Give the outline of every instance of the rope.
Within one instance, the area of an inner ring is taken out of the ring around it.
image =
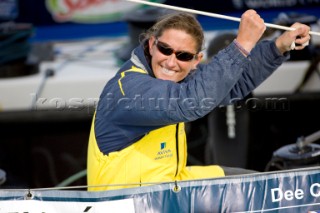
[[[150,2],[143,0],[127,0],[127,1],[144,4],[146,5],[158,7],[180,11],[192,13],[206,16],[223,19],[240,22],[241,20],[241,18],[234,17],[212,13],[202,11],[191,9],[174,6],[162,4],[160,3]],[[294,28],[288,27],[274,24],[266,23],[265,24],[266,26],[272,28],[292,31],[296,29]],[[312,35],[320,36],[320,32],[317,32],[309,31],[309,34]]]
[[[59,190],[78,189],[92,188],[101,187],[111,187],[128,186],[132,186],[151,185],[156,185],[172,183],[175,184],[176,187],[177,183],[178,182],[172,181],[168,182],[140,182],[134,183],[116,184],[110,184],[92,185],[88,185],[70,186],[59,186],[43,188],[33,188],[27,189],[27,190],[32,191],[42,191],[55,190]],[[12,190],[16,191],[18,189],[5,189],[9,191]],[[26,189],[20,189],[22,190],[26,190]]]

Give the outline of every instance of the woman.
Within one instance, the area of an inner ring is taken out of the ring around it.
[[[292,42],[303,44],[309,41],[309,27],[298,23],[294,24],[295,31],[285,32],[274,41],[266,41],[258,42],[266,28],[263,19],[253,10],[248,10],[242,16],[237,37],[229,46],[222,50],[206,64],[202,63],[203,55],[202,50],[204,37],[202,28],[194,16],[184,13],[170,14],[159,21],[148,30],[140,46],[135,49],[132,53],[131,59],[125,63],[114,77],[106,85],[101,95],[93,120],[88,149],[88,185],[101,185],[101,187],[90,187],[89,190],[102,190],[141,186],[149,183],[153,183],[219,177],[226,175],[224,169],[218,165],[206,166],[186,166],[187,157],[186,138],[184,127],[184,122],[193,121],[204,116],[218,106],[222,104],[228,104],[234,98],[243,98],[262,82],[288,58]],[[305,46],[296,46],[296,49],[303,49]]]

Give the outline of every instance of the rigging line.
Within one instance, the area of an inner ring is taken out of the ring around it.
[[[46,82],[48,78],[54,74],[54,71],[51,69],[46,69],[42,75],[40,83],[37,88],[34,94],[34,96],[31,101],[31,110],[36,110],[37,108],[37,101],[39,96],[41,95],[44,88]]]
[[[241,20],[241,18],[224,15],[213,13],[207,12],[191,9],[180,7],[163,4],[154,2],[150,2],[143,0],[125,0],[127,1],[144,4],[146,5],[158,7],[180,11],[192,13],[206,16],[223,19],[240,22]],[[278,25],[275,24],[265,23],[266,26],[272,28],[291,31],[295,30],[295,28]],[[309,34],[312,35],[320,36],[320,32],[309,31]]]
[[[97,43],[92,44],[88,47],[78,53],[74,58],[68,59],[64,59],[64,61],[56,66],[55,68],[50,68],[46,69],[42,75],[42,77],[40,83],[37,88],[31,101],[31,107],[30,105],[31,110],[35,110],[37,109],[37,105],[38,97],[40,97],[41,96],[44,89],[46,83],[49,77],[52,76],[61,71],[61,70],[72,62],[79,60],[85,54],[88,52],[92,51],[92,49],[106,42],[104,41],[106,40],[100,40],[102,41],[97,41]],[[79,59],[75,58],[78,57]]]
[[[56,190],[73,189],[89,188],[106,187],[110,187],[127,186],[131,186],[138,185],[136,186],[145,185],[156,185],[172,183],[172,184],[176,183],[174,181],[171,181],[167,182],[141,182],[133,183],[115,184],[106,184],[92,185],[88,185],[70,186],[57,187],[39,188],[35,188],[29,189],[27,190],[35,191],[39,191]],[[11,189],[14,190],[18,190],[16,189]],[[180,181],[178,182],[183,182],[181,181]],[[9,188],[8,190],[10,190]]]

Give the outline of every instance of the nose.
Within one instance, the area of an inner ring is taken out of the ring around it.
[[[172,67],[176,66],[177,59],[175,54],[174,53],[169,56],[168,57],[166,61],[166,64],[168,68],[172,68]]]

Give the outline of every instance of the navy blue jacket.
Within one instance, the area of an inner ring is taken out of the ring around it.
[[[256,45],[248,59],[244,57],[233,43],[221,51],[207,63],[200,63],[196,70],[192,71],[184,80],[178,83],[166,80],[156,79],[144,53],[142,45],[138,47],[133,51],[131,59],[124,64],[113,78],[107,82],[100,97],[96,111],[95,124],[95,133],[99,148],[105,154],[123,149],[141,138],[150,131],[170,124],[193,121],[206,115],[216,107],[222,105],[228,105],[235,99],[241,99],[245,97],[277,69],[288,57],[280,54],[275,45],[274,41],[262,41]],[[138,67],[146,72],[126,71],[134,66]]]

